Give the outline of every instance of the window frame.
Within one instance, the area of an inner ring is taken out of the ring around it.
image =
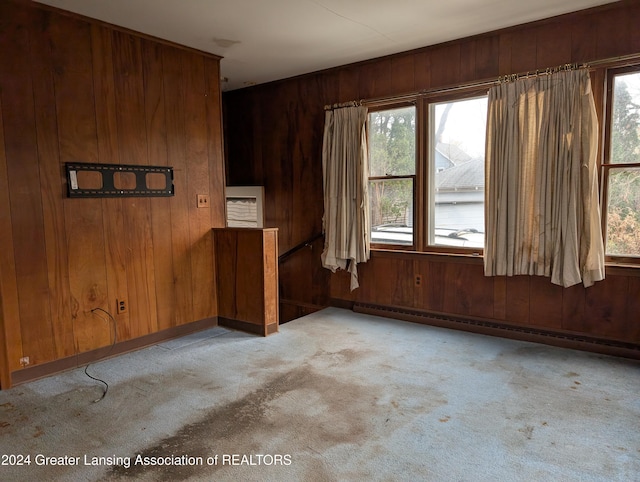
[[[482,257],[484,252],[484,247],[440,246],[430,244],[430,229],[434,218],[435,204],[435,191],[433,191],[430,177],[432,172],[431,159],[432,134],[431,123],[431,105],[469,100],[476,98],[488,97],[488,87],[474,87],[453,89],[441,92],[423,95],[421,99],[424,120],[423,125],[424,130],[423,134],[424,151],[419,163],[423,166],[424,175],[423,186],[424,186],[423,215],[424,223],[420,251],[424,252]]]
[[[431,139],[429,118],[430,114],[430,106],[437,103],[461,101],[488,96],[488,86],[476,87],[458,88],[406,97],[403,101],[380,101],[367,104],[370,113],[396,109],[404,107],[414,106],[416,110],[415,147],[415,174],[411,176],[367,176],[367,181],[397,178],[408,178],[413,177],[413,245],[376,243],[371,240],[370,246],[372,250],[389,250],[428,253],[482,257],[484,251],[483,247],[439,246],[429,244],[429,230],[433,210],[431,204],[435,193],[430,192],[430,151]]]
[[[607,240],[609,188],[609,179],[612,171],[634,168],[640,169],[640,159],[634,163],[611,163],[611,156],[613,130],[612,130],[614,99],[614,81],[616,76],[632,73],[640,74],[640,63],[621,67],[605,68],[604,79],[604,120],[602,124],[603,140],[603,146],[600,158],[600,187],[601,223],[602,233],[605,251],[605,264],[614,265],[627,265],[640,266],[640,255],[636,256],[615,255],[607,254]]]
[[[416,100],[411,99],[406,101],[389,103],[381,102],[368,105],[367,126],[367,142],[369,142],[369,115],[373,113],[387,111],[409,107],[415,107],[415,150],[414,157],[415,163],[414,174],[408,175],[371,176],[370,156],[368,160],[369,168],[369,172],[367,176],[367,182],[383,180],[412,179],[413,185],[413,216],[412,223],[413,229],[412,244],[376,243],[370,238],[370,249],[375,250],[417,251],[417,247],[418,227],[417,223],[420,223],[419,208],[417,202],[417,197],[420,190],[418,185],[419,153],[419,111]],[[368,146],[368,152],[370,152],[370,146]],[[371,226],[371,231],[373,230],[373,226]]]

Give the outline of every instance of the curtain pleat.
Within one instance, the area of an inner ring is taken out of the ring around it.
[[[486,276],[538,275],[550,277],[552,282],[566,287],[582,282],[586,287],[604,278],[604,252],[601,229],[597,182],[597,119],[589,75],[585,69],[516,80],[495,86],[489,92],[486,151],[486,229],[484,260]]]
[[[327,111],[325,115],[325,123],[322,158],[323,164],[324,209],[323,228],[325,235],[325,246],[321,257],[323,266],[334,272],[338,269],[348,270],[351,275],[351,290],[358,288],[357,264],[368,260],[370,252],[369,232],[368,163],[366,133],[367,107],[355,106]]]

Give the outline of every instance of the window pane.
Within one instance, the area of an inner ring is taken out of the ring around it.
[[[633,163],[640,162],[640,137],[638,133],[640,128],[640,73],[633,73],[629,74],[614,76],[614,89],[611,134],[611,150],[610,163]]]
[[[415,175],[415,108],[414,106],[369,113],[369,163],[370,177],[408,175]]]
[[[484,246],[484,157],[487,109],[487,97],[477,98],[430,105],[430,178],[431,182],[430,203],[429,244],[437,246],[459,246],[479,248]]]
[[[607,218],[607,235],[606,250],[608,255],[640,256],[640,168],[623,168],[615,169],[611,168],[609,172]]]
[[[371,224],[372,228],[371,243],[413,245],[413,178],[398,179],[375,180],[369,181],[369,198],[371,210]]]

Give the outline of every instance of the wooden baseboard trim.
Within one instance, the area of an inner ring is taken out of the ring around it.
[[[356,311],[354,310],[355,302],[353,301],[345,300],[337,298],[331,298],[330,301],[330,306],[343,309],[351,310]]]
[[[101,360],[107,357],[111,357],[133,351],[176,338],[217,326],[219,321],[216,317],[212,317],[149,334],[141,337],[116,343],[115,345],[103,347],[83,353],[12,372],[11,377],[12,386],[31,381]],[[1,387],[4,389],[9,387]]]
[[[221,326],[248,333],[262,336],[266,336],[278,332],[278,324],[276,323],[269,324],[265,326],[228,318],[224,317],[218,317],[218,324]]]
[[[281,305],[286,305],[301,308],[310,313],[313,312],[318,311],[325,308],[325,306],[304,302],[294,300],[284,299],[280,299],[279,301]]]
[[[512,325],[491,320],[476,318],[467,318],[454,315],[370,304],[354,303],[353,311],[362,313],[435,326],[506,338],[533,342],[560,347],[634,359],[640,359],[640,345],[568,332],[547,330],[529,326]]]

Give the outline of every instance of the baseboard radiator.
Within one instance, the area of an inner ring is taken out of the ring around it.
[[[492,320],[473,317],[465,317],[443,313],[415,310],[356,302],[353,306],[353,311],[361,313],[430,325],[507,338],[540,343],[550,345],[640,360],[640,345],[586,335],[577,333],[547,330],[528,325],[515,325],[497,322]]]

